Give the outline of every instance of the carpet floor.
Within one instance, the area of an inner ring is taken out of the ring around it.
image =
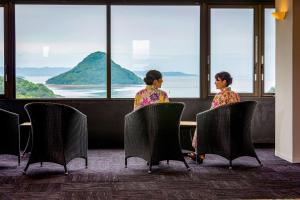
[[[120,149],[90,150],[88,152],[89,166],[86,170],[84,160],[79,158],[71,161],[68,165],[69,175],[64,175],[64,169],[61,165],[50,163],[44,163],[42,168],[39,164],[31,164],[25,176],[22,172],[28,160],[28,155],[22,158],[20,166],[17,166],[17,160],[15,156],[4,155],[0,155],[0,199],[118,199],[122,200],[129,199],[168,199],[172,200],[181,199],[281,199],[293,199],[300,198],[300,164],[292,164],[279,158],[274,155],[274,149],[270,148],[265,149],[255,149],[258,155],[263,164],[263,168],[259,166],[255,158],[247,157],[242,157],[233,161],[233,170],[228,170],[228,161],[220,156],[212,155],[207,155],[202,165],[197,165],[192,161],[187,158],[186,159],[192,170],[188,171],[182,162],[174,161],[170,161],[169,166],[165,161],[161,162],[159,166],[154,166],[152,174],[147,173],[148,168],[144,160],[137,158],[129,158],[128,163],[128,168],[124,168],[124,151]]]

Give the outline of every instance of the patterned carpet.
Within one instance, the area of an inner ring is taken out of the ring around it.
[[[38,164],[31,165],[28,171],[28,175],[22,175],[22,171],[26,164],[28,157],[22,158],[21,166],[17,166],[17,160],[15,156],[0,155],[0,199],[114,199],[169,199],[171,200],[182,199],[257,199],[300,198],[300,164],[291,164],[274,156],[274,149],[257,149],[257,152],[264,166],[260,168],[254,158],[243,157],[233,161],[233,170],[228,170],[228,162],[221,157],[213,155],[207,155],[207,158],[202,165],[196,165],[193,161],[187,160],[192,170],[187,172],[183,162],[171,161],[169,165],[165,162],[161,162],[160,166],[154,166],[152,174],[148,174],[146,162],[138,158],[130,158],[128,162],[128,169],[124,168],[124,150],[90,150],[88,154],[89,156],[89,167],[85,170],[84,159],[76,159],[68,163],[69,175],[64,175],[64,170],[62,166],[50,163],[44,163],[43,168]]]

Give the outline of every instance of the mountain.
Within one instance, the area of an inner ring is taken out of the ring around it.
[[[19,77],[17,77],[16,80],[16,94],[17,98],[55,98],[56,96],[53,92],[52,90],[48,89],[45,85],[41,84],[36,84]],[[3,93],[4,86],[3,85],[4,81],[3,80],[3,76],[0,76],[0,93]]]
[[[72,69],[66,72],[51,78],[46,81],[46,84],[55,84],[76,85],[86,85],[91,84],[95,85],[100,84],[106,84],[106,53],[98,51],[90,54]],[[112,84],[143,84],[142,79],[132,72],[124,68],[112,61],[111,62]]]

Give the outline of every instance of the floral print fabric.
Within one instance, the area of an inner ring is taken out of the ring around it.
[[[151,86],[147,85],[145,89],[139,91],[136,95],[134,101],[134,110],[135,110],[144,106],[155,103],[162,103],[169,102],[169,100],[166,92],[163,91],[150,85]]]
[[[238,94],[232,91],[230,87],[229,87],[222,89],[221,92],[217,93],[214,98],[211,105],[211,109],[216,108],[223,105],[229,104],[231,103],[240,102],[240,98]]]

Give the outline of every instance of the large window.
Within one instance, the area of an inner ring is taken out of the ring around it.
[[[275,93],[275,20],[272,16],[271,14],[276,10],[272,8],[267,8],[269,9],[265,9],[265,13],[264,17],[265,21],[264,32],[264,36],[265,41],[264,46],[264,92],[267,93]]]
[[[148,70],[155,69],[161,71],[163,75],[163,81],[162,90],[166,91],[170,98],[206,98],[219,91],[215,87],[215,74],[222,71],[228,71],[233,77],[232,89],[244,96],[253,96],[257,97],[270,96],[275,93],[275,20],[270,16],[274,9],[271,3],[255,1],[251,6],[247,3],[229,4],[224,1],[217,3],[205,3],[201,1],[197,4],[185,2],[183,6],[172,0],[166,5],[154,5],[143,0],[140,5],[130,5],[125,2],[120,4],[109,3],[100,5],[94,4],[88,0],[85,5],[73,3],[54,2],[47,1],[43,4],[32,4],[27,1],[23,3],[5,3],[0,5],[0,97],[23,99],[89,98],[133,98],[138,91],[145,87],[144,78]]]
[[[106,6],[96,5],[16,5],[15,17],[16,23],[16,98],[106,98]]]
[[[170,97],[199,97],[200,85],[199,77],[200,65],[200,54],[199,50],[200,42],[200,6],[111,6],[111,30],[112,72],[112,97],[116,98],[133,97],[138,90],[144,87],[143,79],[147,71],[151,69],[155,69],[161,71],[163,75],[163,81],[162,89],[166,91]]]
[[[240,93],[254,93],[253,80],[254,58],[254,9],[244,8],[226,9],[228,8],[212,8],[210,11],[211,22],[210,37],[211,37],[210,44],[210,92],[217,92],[214,84],[215,80],[214,75],[221,71],[227,71],[232,75],[233,79],[232,89]]]
[[[0,7],[0,95],[3,95],[4,93],[4,8],[2,7]]]

